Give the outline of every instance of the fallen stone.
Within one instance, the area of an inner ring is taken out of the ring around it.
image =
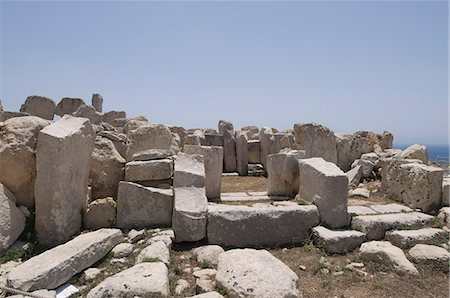
[[[134,297],[138,296],[143,297],[166,297],[170,295],[169,285],[168,270],[165,264],[161,262],[157,262],[155,263],[141,263],[107,278],[87,294],[87,298],[104,297]]]
[[[318,124],[312,123],[304,124],[296,123],[294,126],[295,139],[299,146],[299,149],[305,151],[305,158],[317,157],[321,157],[328,162],[337,163],[337,155],[336,138],[334,133],[328,128]]]
[[[373,174],[372,174],[375,168],[375,167],[374,163],[369,160],[357,159],[352,164],[352,168],[359,166],[361,167],[362,177],[363,178],[374,178]]]
[[[226,252],[220,255],[217,269],[216,280],[226,288],[231,297],[301,297],[300,290],[299,278],[289,267],[265,250],[243,249],[234,249]]]
[[[51,99],[46,97],[38,96],[29,96],[21,107],[19,111],[27,113],[30,115],[39,117],[48,120],[53,120],[54,115],[56,106],[55,102]]]
[[[339,228],[347,226],[350,221],[350,216],[347,211],[348,183],[347,176],[336,165],[321,158],[312,158],[308,159],[299,159],[299,169],[300,181],[299,194],[300,198],[308,202],[314,203],[319,209],[321,223],[331,228]]]
[[[376,214],[378,213],[369,207],[365,206],[348,206],[348,211],[352,216],[359,215],[367,215]]]
[[[386,231],[396,229],[400,227],[409,228],[420,228],[432,224],[434,217],[420,212],[412,212],[408,213],[385,214],[377,215],[363,215],[352,218],[352,229],[366,233],[367,239],[370,240],[380,240],[384,238]]]
[[[319,226],[312,229],[313,233],[313,239],[316,246],[324,248],[328,253],[334,253],[341,254],[353,251],[355,249],[361,245],[365,240],[365,234],[357,231],[349,230],[340,231],[334,230],[330,230],[321,226]]]
[[[189,282],[183,279],[178,279],[180,280],[177,280],[175,288],[175,294],[180,295],[186,290],[189,288]]]
[[[117,202],[117,226],[121,228],[139,228],[157,226],[171,226],[172,222],[173,196],[173,191],[169,189],[162,189],[150,187],[145,187],[135,183],[123,181],[119,183],[119,188]]]
[[[95,230],[95,229],[112,227],[116,220],[116,203],[113,198],[109,197],[107,198],[99,199],[94,201],[89,204],[83,217],[84,225],[85,229]]]
[[[163,159],[159,160],[141,161],[136,161],[128,162],[125,166],[125,180],[133,182],[141,181],[154,180],[162,180],[171,179],[173,174],[173,161],[169,159]]]
[[[232,123],[223,120],[219,120],[218,128],[219,134],[223,135],[223,161],[224,165],[223,166],[224,172],[237,172],[236,147],[236,141],[234,135],[234,128]]]
[[[149,125],[142,126],[131,132],[129,136],[130,142],[127,151],[126,157],[127,161],[131,161],[134,154],[148,149],[156,149],[171,150],[178,151],[179,149],[172,146],[172,134],[170,130],[167,126],[159,124],[147,124]]]
[[[416,159],[420,160],[425,164],[427,164],[429,160],[428,153],[426,146],[420,145],[418,144],[414,144],[405,149],[404,151],[400,153],[400,158],[411,159]]]
[[[409,212],[413,212],[414,210],[406,206],[394,203],[390,203],[392,204],[378,205],[370,205],[370,208],[380,214],[397,213]]]
[[[51,249],[26,261],[9,272],[7,282],[9,286],[26,291],[30,289],[53,289],[63,284],[78,273],[89,267],[104,257],[114,246],[122,241],[122,232],[117,229],[101,229],[96,231],[82,234],[64,244]]]
[[[197,278],[196,281],[195,288],[196,286],[196,293],[201,293],[213,291],[217,283],[208,276],[202,276],[201,278]]]
[[[349,191],[349,196],[352,197],[358,196],[360,197],[369,198],[370,196],[370,191],[368,189],[362,188],[357,188]]]
[[[85,105],[81,105],[76,111],[72,113],[72,116],[77,117],[85,118],[89,119],[92,124],[98,124],[102,123],[102,114],[96,111],[96,109],[92,106]]]
[[[107,123],[115,127],[121,127],[125,126],[126,122],[126,112],[124,111],[110,111],[108,112],[103,114],[103,122]],[[122,120],[125,120],[125,123],[122,123]]]
[[[134,154],[133,155],[133,160],[136,161],[143,161],[156,160],[165,159],[174,155],[174,152],[170,150],[162,149],[149,149],[147,150],[141,151]]]
[[[126,257],[130,255],[133,251],[134,247],[132,244],[128,243],[121,243],[117,245],[111,251],[114,257],[119,258]]]
[[[363,169],[361,165],[357,165],[357,166],[353,168],[346,173],[346,175],[348,179],[349,186],[355,186],[359,185],[363,175]]]
[[[62,98],[62,99],[57,105],[55,109],[55,114],[61,116],[66,115],[64,114],[72,115],[80,106],[85,105],[84,101],[82,99],[76,98],[69,98],[65,97],[67,98]]]
[[[168,265],[170,264],[170,255],[169,250],[164,242],[160,241],[158,241],[144,248],[139,254],[136,259],[136,263],[148,262],[149,260],[152,262],[158,260]]]
[[[87,194],[91,155],[94,147],[95,134],[88,119],[74,117],[67,115],[56,122],[40,130],[36,153],[36,167],[35,200],[36,209],[35,226],[38,241],[43,246],[51,247],[66,242],[74,235],[80,231],[82,220],[82,210],[85,205]]]
[[[37,142],[39,131],[51,122],[34,116],[25,117],[13,118],[0,123],[0,182],[14,194],[17,200],[17,205],[23,205],[30,207],[34,207],[34,189],[36,173],[36,159],[35,155]]]
[[[203,263],[201,262],[206,262],[213,265],[217,265],[219,255],[224,252],[223,248],[217,245],[205,245],[207,246],[203,246],[193,249],[193,251],[192,251],[198,262]]]
[[[31,297],[48,298],[56,298],[56,291],[51,291],[47,290],[43,289],[45,290],[39,290],[31,292],[30,294],[34,296]],[[27,296],[21,295],[11,295],[13,296],[8,296],[8,298],[27,298],[31,296],[29,295],[25,295]]]
[[[197,298],[224,298],[224,296],[223,296],[217,292],[213,291],[211,292],[210,292],[199,294],[191,297],[194,298],[194,297]]]
[[[89,281],[96,279],[101,273],[101,271],[97,268],[90,268],[88,269],[87,269],[83,272],[83,276],[84,280]]]
[[[399,248],[386,241],[371,241],[362,244],[360,248],[360,255],[363,260],[368,261],[372,261],[384,265],[391,267],[392,269],[400,274],[404,274],[419,275],[419,273],[412,263],[408,260],[402,250]]]
[[[22,212],[17,208],[15,203],[16,199],[12,193],[4,186],[0,182],[0,252],[2,252],[9,248],[19,237],[23,231],[25,227],[25,223],[26,219]]]
[[[423,228],[425,229],[413,230],[395,230],[386,232],[386,239],[390,242],[396,246],[403,248],[409,248],[417,244],[425,244],[444,243],[448,241],[448,233],[442,229],[432,228]]]
[[[215,276],[217,272],[217,270],[209,268],[205,269],[198,270],[193,272],[193,276],[199,278],[201,278],[203,276]]]
[[[128,242],[131,243],[135,243],[145,238],[146,233],[145,229],[138,230],[132,229],[128,234]]]
[[[208,207],[208,225],[207,230],[209,243],[226,246],[239,247],[258,246],[256,247],[279,246],[286,244],[300,243],[309,239],[310,229],[319,224],[319,215],[317,207],[312,205],[302,206],[292,203],[293,204],[282,206],[274,206],[267,204],[263,206],[254,207],[234,205],[210,204]]]
[[[270,196],[294,196],[299,191],[299,182],[300,184],[298,159],[304,158],[306,152],[297,150],[290,150],[282,152],[271,154],[267,156],[268,189],[266,193]]]
[[[444,207],[440,209],[438,214],[437,217],[440,221],[441,220],[444,225],[448,228],[450,228],[450,207]]]
[[[432,245],[422,244],[417,244],[410,249],[408,253],[412,258],[415,263],[422,263],[429,264],[440,265],[448,270],[448,262],[450,259],[450,253],[445,249],[441,247]]]

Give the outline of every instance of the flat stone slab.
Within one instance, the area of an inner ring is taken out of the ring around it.
[[[313,205],[308,205],[302,206],[295,204],[278,205],[260,204],[251,207],[247,206],[235,205],[208,204],[208,225],[207,230],[209,243],[227,246],[238,247],[255,247],[278,246],[284,244],[300,243],[308,239],[311,228],[319,224],[319,215],[317,207]]]
[[[300,285],[298,276],[286,265],[271,254],[265,250],[243,249],[233,249],[219,255],[219,261],[217,269],[216,280],[227,289],[230,297],[293,297],[301,297],[300,292]]]
[[[155,260],[158,259],[167,265],[171,264],[170,263],[170,254],[169,249],[164,241],[156,241],[143,249],[139,254],[136,259],[136,263],[139,263],[146,262],[146,259],[151,259]]]
[[[358,231],[350,230],[332,230],[325,228],[327,227],[319,226],[312,229],[313,233],[313,239],[316,246],[324,248],[328,253],[336,253],[340,254],[350,252],[359,247],[365,240],[367,236],[363,233]]]
[[[133,160],[136,161],[144,161],[155,160],[164,159],[173,155],[175,154],[172,150],[160,149],[149,149],[147,150],[141,151],[133,154]]]
[[[414,210],[406,206],[400,204],[394,203],[390,203],[392,204],[380,205],[370,205],[369,207],[379,214],[397,213],[408,212],[413,212]]]
[[[168,270],[165,264],[161,262],[148,262],[144,263],[141,263],[107,278],[89,292],[87,298],[108,297],[167,297],[170,293],[169,285]]]
[[[409,254],[413,259],[414,262],[419,263],[442,265],[448,268],[448,263],[444,263],[450,260],[450,253],[445,249],[441,247],[432,245],[418,244],[409,250]]]
[[[136,161],[128,162],[125,166],[125,181],[135,181],[162,180],[171,179],[173,175],[173,161],[170,159],[162,159],[160,160],[140,161]]]
[[[30,259],[10,271],[7,278],[8,285],[14,288],[23,290],[36,289],[54,289],[63,284],[78,273],[89,267],[104,257],[112,248],[123,240],[122,232],[118,229],[99,229],[99,230],[79,235],[65,244],[60,245]]]
[[[412,212],[408,213],[383,214],[377,215],[363,215],[352,218],[352,229],[366,233],[367,239],[370,240],[379,240],[384,238],[386,231],[400,228],[400,227],[413,229],[416,228],[420,228],[432,224],[434,217],[420,212]]]
[[[348,212],[353,215],[369,215],[378,214],[374,210],[367,206],[348,206]]]
[[[409,248],[417,244],[440,244],[448,242],[449,233],[441,229],[435,228],[423,228],[425,229],[413,230],[395,230],[386,232],[386,239],[390,242],[396,246],[403,248]]]
[[[370,196],[370,191],[368,189],[362,188],[357,188],[349,191],[349,196],[352,197],[360,197],[369,198]]]
[[[412,263],[408,260],[402,250],[399,248],[386,241],[371,241],[362,244],[360,250],[360,255],[363,260],[369,261],[373,261],[390,267],[394,270],[400,274],[404,274],[419,275],[419,273]]]

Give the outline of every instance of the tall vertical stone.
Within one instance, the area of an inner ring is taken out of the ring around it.
[[[272,128],[264,127],[260,129],[260,161],[263,166],[266,167],[267,163],[266,164],[267,158],[268,154],[276,153],[276,143],[274,135],[274,131]]]
[[[224,120],[220,120],[218,126],[219,134],[223,135],[224,159],[224,172],[236,172],[237,168],[236,159],[236,144],[234,135],[234,131],[233,124]]]
[[[36,152],[36,169],[35,198],[36,216],[35,227],[39,243],[44,246],[54,246],[65,242],[80,230],[82,219],[82,208],[86,202],[91,155],[94,147],[95,134],[88,119],[72,117],[67,115],[56,122],[42,129],[39,134]]]
[[[327,161],[337,164],[337,159],[336,138],[334,132],[328,128],[319,124],[311,123],[304,124],[296,123],[294,126],[294,132],[295,138],[300,150],[305,150],[306,156],[307,158],[312,157],[321,157]]]
[[[301,150],[283,150],[283,152],[268,155],[267,160],[268,184],[268,188],[267,192],[269,196],[289,196],[297,194],[299,189],[299,170],[298,159],[304,158],[305,152]]]
[[[92,97],[92,105],[96,110],[97,112],[102,113],[103,109],[103,99],[102,95],[98,94],[93,94]]]
[[[247,176],[248,174],[248,140],[247,133],[243,131],[238,131],[236,135],[236,148],[237,166],[237,170],[240,176]]]

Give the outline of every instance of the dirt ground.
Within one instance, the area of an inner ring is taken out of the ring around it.
[[[221,189],[222,193],[235,192],[242,192],[253,191],[257,192],[262,191],[267,191],[267,179],[263,177],[255,177],[247,176],[243,177],[237,176],[222,176],[222,184]]]

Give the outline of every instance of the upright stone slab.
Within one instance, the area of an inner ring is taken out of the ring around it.
[[[312,157],[321,157],[325,160],[337,164],[337,159],[336,138],[334,132],[327,128],[321,125],[313,123],[303,124],[296,123],[294,126],[294,130],[295,138],[300,150],[305,150],[306,156],[307,158]]]
[[[247,176],[248,174],[248,153],[247,136],[245,132],[238,131],[236,135],[236,149],[237,167],[237,171],[240,176]]]
[[[103,99],[102,95],[98,94],[93,94],[92,97],[92,105],[96,110],[97,112],[102,113],[103,109]]]
[[[274,132],[272,128],[264,127],[260,129],[260,159],[261,163],[265,168],[267,164],[267,157],[269,154],[276,153],[276,143],[274,135]]]
[[[167,126],[159,124],[147,124],[149,125],[142,126],[132,131],[129,136],[130,142],[127,152],[127,161],[133,160],[133,154],[144,150],[151,149],[167,149],[165,150],[176,149],[177,152],[179,148],[173,148],[172,143],[172,134],[170,130]]]
[[[205,189],[205,172],[203,155],[188,155],[184,153],[179,153],[176,158],[174,169],[174,204],[172,220],[172,225],[175,236],[175,242],[192,241],[197,241],[206,237],[207,205],[207,201]]]
[[[442,200],[441,205],[444,206],[450,206],[450,177],[445,177],[443,178],[442,191]]]
[[[219,134],[223,135],[224,160],[224,172],[237,172],[236,149],[236,143],[234,135],[234,131],[233,124],[224,120],[220,120],[218,126]]]
[[[81,210],[85,203],[87,195],[91,155],[93,150],[95,135],[88,119],[69,116],[65,117],[41,130],[39,134],[36,157],[36,167],[37,171],[35,187],[36,215],[35,227],[40,244],[44,246],[54,246],[65,242],[80,230],[81,224]]]
[[[206,182],[206,195],[209,200],[220,198],[221,190],[221,179],[223,171],[223,148],[216,146],[202,146],[186,145],[184,148],[184,152],[187,154],[194,154],[203,155],[205,168]]]
[[[289,150],[282,152],[268,155],[267,160],[268,186],[267,194],[270,196],[289,196],[297,194],[299,187],[299,172],[298,159],[304,158],[305,152],[301,150]]]
[[[353,135],[349,134],[335,133],[336,137],[337,159],[337,165],[345,172],[349,171],[354,160],[352,159],[351,152],[351,148],[353,141]]]
[[[299,194],[301,198],[307,201],[312,202],[318,207],[322,223],[326,226],[332,228],[339,228],[347,226],[350,221],[350,217],[347,211],[348,183],[348,179],[344,172],[336,165],[321,158],[312,158],[308,159],[299,159],[299,169],[300,181]]]
[[[49,120],[53,120],[54,115],[56,106],[55,102],[51,99],[46,97],[38,96],[29,96],[21,107],[19,111],[27,113],[33,116],[37,116],[44,119]]]
[[[257,164],[261,163],[260,140],[250,140],[247,142],[248,150],[248,162],[252,164]]]
[[[117,229],[101,229],[96,231],[83,234],[78,236],[66,243],[44,252],[30,259],[11,270],[7,278],[8,286],[26,291],[30,289],[54,289],[63,284],[78,273],[89,267],[104,257],[112,248],[123,240],[123,236],[121,231]]]
[[[4,186],[0,182],[0,253],[4,251],[10,247],[14,243],[24,230],[25,226],[25,217],[21,211],[16,206],[16,200],[13,194]]]
[[[66,115],[64,114],[72,115],[80,106],[85,105],[84,101],[82,99],[76,98],[70,98],[66,97],[61,100],[58,104],[55,109],[55,114],[61,116]]]

